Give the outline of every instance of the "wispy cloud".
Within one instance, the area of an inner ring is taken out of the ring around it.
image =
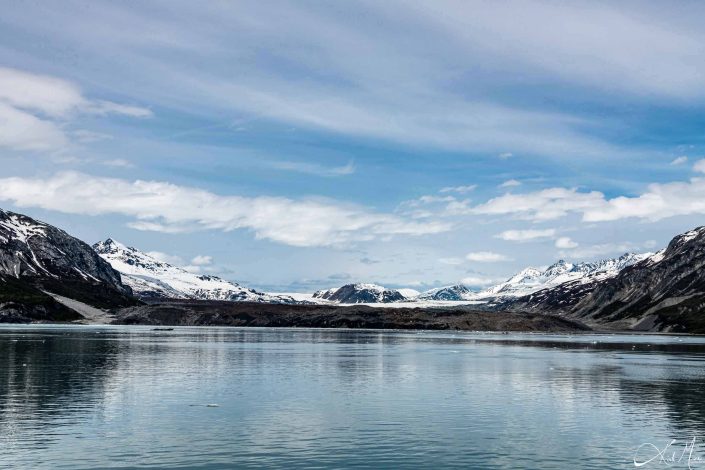
[[[439,190],[440,193],[448,193],[452,192],[456,193],[463,194],[474,191],[478,185],[474,184],[473,185],[457,186],[453,186],[445,187]]]
[[[699,50],[699,37],[681,28],[675,31],[661,24],[657,15],[636,17],[609,5],[583,7],[536,2],[502,5],[448,0],[431,3],[413,2],[411,6],[393,1],[365,5],[361,16],[358,3],[334,7],[315,4],[279,4],[276,15],[259,2],[219,3],[205,10],[187,2],[173,2],[160,14],[137,4],[98,4],[88,12],[75,5],[44,5],[41,24],[22,5],[7,12],[3,19],[23,30],[36,30],[65,47],[81,46],[88,57],[110,56],[115,65],[97,70],[93,80],[111,80],[111,88],[126,96],[196,113],[240,113],[293,126],[409,145],[489,153],[506,158],[515,153],[569,157],[635,154],[584,129],[599,129],[603,120],[538,106],[513,106],[487,92],[495,81],[498,88],[511,88],[511,77],[526,70],[552,83],[558,78],[570,84],[620,86],[620,90],[685,95],[701,94],[702,73],[690,63]],[[143,108],[95,100],[83,108],[89,112],[144,116],[150,113]],[[62,85],[63,94],[51,102],[56,113],[71,110],[82,97],[75,87]],[[484,63],[493,77],[491,82],[474,72],[476,63]],[[134,80],[122,80],[121,63],[133,64]],[[534,27],[516,27],[515,11],[521,11]],[[267,59],[243,60],[255,50],[267,51]],[[84,27],[99,17],[101,28]],[[461,74],[477,87],[457,82]],[[568,36],[554,25],[570,25]],[[238,62],[237,74],[228,66]],[[606,34],[601,25],[611,25]]]
[[[121,114],[133,117],[148,117],[152,115],[151,111],[145,108],[124,105],[107,101],[96,101],[85,98],[76,84],[54,77],[34,74],[6,67],[0,67],[0,146],[18,151],[29,150],[39,151],[60,150],[66,147],[71,137],[63,130],[63,123],[76,113],[83,113],[103,115],[110,114]],[[83,142],[90,141],[89,131],[75,131],[77,138]]]
[[[291,171],[325,177],[330,177],[350,175],[355,173],[356,168],[354,163],[351,159],[345,166],[329,167],[313,163],[292,161],[275,161],[269,164],[274,168],[280,170]]]
[[[672,160],[670,164],[674,166],[685,164],[688,160],[688,157],[686,156],[679,156]]]

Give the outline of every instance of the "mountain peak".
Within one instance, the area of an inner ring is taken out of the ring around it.
[[[404,295],[396,290],[386,288],[377,284],[361,283],[349,284],[336,288],[318,291],[313,294],[314,298],[336,302],[349,304],[356,303],[385,303],[394,302],[406,299]]]

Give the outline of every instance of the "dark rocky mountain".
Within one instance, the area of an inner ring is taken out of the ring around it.
[[[341,287],[316,292],[312,295],[316,299],[320,299],[343,304],[370,303],[387,303],[405,300],[406,298],[401,292],[391,289],[387,289],[381,286],[374,284],[349,284]]]
[[[675,237],[667,248],[641,261],[623,269],[616,276],[589,283],[568,282],[552,288],[546,289],[505,304],[499,307],[525,311],[539,311],[564,315],[598,327],[658,331],[705,333],[705,249],[705,227],[701,227]]]
[[[43,302],[47,310],[43,313],[37,310],[37,314],[41,317],[53,308],[54,302],[47,301],[45,292],[49,292],[76,300],[100,308],[116,308],[137,304],[129,287],[122,284],[120,274],[94,252],[90,246],[59,229],[21,214],[0,210],[0,274],[6,299],[25,299],[25,314]],[[27,302],[31,297],[37,302]],[[5,302],[5,310],[10,309]]]
[[[249,302],[239,302],[180,300],[167,300],[157,303],[123,309],[117,315],[116,323],[125,324],[190,326],[222,325],[229,326],[334,328],[365,328],[494,331],[520,331],[570,333],[590,331],[584,324],[554,315],[480,311],[463,307],[415,308],[410,304],[396,308],[386,308],[382,306],[356,305],[345,306],[332,304],[316,305],[265,304]]]
[[[0,274],[0,323],[27,323],[35,321],[69,321],[81,319],[81,315],[58,302],[53,298],[26,281],[9,276]]]

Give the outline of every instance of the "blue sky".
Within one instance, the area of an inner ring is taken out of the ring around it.
[[[201,255],[197,269],[267,290],[304,291],[360,280],[420,289],[462,281],[476,288],[502,279],[528,265],[545,265],[559,258],[586,260],[660,248],[675,234],[702,224],[705,217],[704,143],[705,101],[705,6],[695,2],[553,2],[393,1],[381,2],[87,2],[3,3],[0,21],[0,206],[53,222],[90,243],[109,236],[185,265]]]

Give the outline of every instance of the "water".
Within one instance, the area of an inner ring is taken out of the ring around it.
[[[698,439],[691,466],[705,468],[696,456],[705,454],[699,443],[705,428],[705,339],[692,337],[628,336],[503,335],[448,332],[419,332],[292,329],[177,328],[173,331],[154,331],[146,327],[29,326],[0,328],[0,468],[242,468],[253,467],[306,468],[382,467],[387,468],[634,468],[635,449],[647,442],[663,449],[673,438],[679,456],[685,440]],[[646,445],[637,460],[646,460],[657,451]],[[656,460],[644,468],[669,468]],[[670,468],[687,468],[687,457]]]

